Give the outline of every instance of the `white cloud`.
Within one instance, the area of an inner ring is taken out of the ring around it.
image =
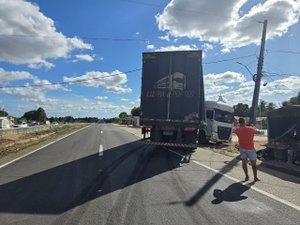
[[[43,68],[43,67],[47,69],[50,69],[56,66],[52,63],[48,62],[44,60],[39,61],[41,62],[32,63],[28,64],[28,67],[34,69],[38,69]]]
[[[292,76],[282,79],[273,81],[268,83],[261,91],[261,95],[263,96],[282,95],[289,94],[294,92],[299,91],[300,83],[300,77],[298,76]]]
[[[42,80],[26,71],[6,71],[0,67],[0,83],[5,83],[8,87],[13,81],[28,80],[22,87],[14,87],[0,88],[0,93],[7,94],[14,96],[21,97],[21,99],[28,101],[36,102],[40,103],[44,103],[48,102],[49,104],[53,104],[58,100],[45,97],[48,91],[58,90],[71,91],[59,84],[52,84],[47,80]],[[31,83],[28,82],[31,81]]]
[[[161,40],[170,41],[170,38],[168,34],[164,36],[159,36],[160,41]]]
[[[121,98],[120,101],[129,101],[129,99],[125,98]]]
[[[281,101],[288,100],[291,95],[295,95],[299,92],[300,82],[300,76],[291,76],[286,78],[277,80],[270,82],[265,86],[262,85],[260,89],[260,99],[270,99],[266,101],[276,102],[275,99],[280,99]],[[237,85],[231,86],[233,88],[229,90],[229,85],[227,90],[221,93],[227,100],[227,104],[234,105],[238,103],[245,103],[249,105],[252,105],[252,100],[254,88],[255,83],[251,80],[249,81],[243,82],[238,78],[235,80],[242,82]],[[215,100],[218,93],[220,93],[219,90],[223,91],[218,83],[208,83],[205,88],[208,89],[206,99],[210,98],[211,99]],[[216,91],[213,90],[216,89]]]
[[[117,93],[115,94],[120,94],[131,93],[132,91],[132,89],[130,88],[126,88],[118,86],[107,86],[106,89],[108,92]]]
[[[223,46],[223,52],[227,52],[231,49],[249,45],[250,44],[259,44],[262,31],[262,26],[256,22],[268,19],[267,39],[279,37],[286,33],[290,27],[299,21],[300,9],[300,1],[290,0],[270,0],[254,5],[249,11],[242,14],[240,10],[249,0],[228,0],[224,1],[214,0],[171,0],[162,13],[157,15],[156,18],[159,29],[166,32],[176,38],[185,37],[197,39],[204,41],[219,43]]]
[[[214,94],[214,95],[218,94],[223,91],[230,88],[229,84],[237,83],[240,84],[246,80],[244,76],[242,74],[230,71],[228,71],[223,73],[217,74],[210,74],[204,75],[204,80],[205,90],[206,94]]]
[[[226,71],[226,72],[218,74],[209,74],[205,75],[205,80],[209,82],[230,83],[241,83],[245,81],[246,81],[245,77],[243,74],[235,72],[230,71]]]
[[[172,46],[161,47],[158,49],[154,51],[177,51],[192,50],[198,50],[197,46],[193,45],[184,45],[176,46],[170,45]]]
[[[231,71],[227,71],[219,74],[210,74],[204,75],[204,80],[206,99],[208,100],[212,100],[216,101],[218,99],[218,95],[221,94],[229,105],[233,105],[239,102],[244,102],[248,104],[247,100],[251,99],[250,95],[252,95],[253,91],[253,85],[254,83],[250,81],[248,82],[243,74]],[[248,85],[243,85],[246,83]]]
[[[106,96],[96,96],[95,99],[98,100],[105,100],[109,98]]]
[[[119,94],[124,93],[128,93],[132,92],[132,88],[128,88],[124,85],[128,82],[127,76],[126,74],[117,70],[114,71],[110,73],[106,72],[94,71],[87,72],[87,73],[81,76],[77,77],[65,77],[64,75],[63,79],[65,82],[69,82],[70,84],[75,83],[82,86],[93,87],[103,87],[108,91],[106,92],[111,92]]]
[[[29,87],[5,88],[0,89],[0,93],[8,94],[11,95],[21,97],[22,100],[34,102],[51,104],[52,105],[56,103],[58,99],[54,99],[46,97],[45,92],[46,92],[45,89],[44,89],[33,87],[27,86]]]
[[[65,36],[60,32],[57,31],[53,20],[47,17],[42,13],[37,5],[23,0],[16,0],[10,1],[0,0],[0,33],[1,37],[0,46],[0,61],[4,61],[15,64],[28,64],[32,68],[39,68],[44,67],[49,69],[54,66],[54,65],[46,60],[64,57],[68,57],[70,52],[75,49],[93,49],[92,45],[85,43],[77,37],[69,38]]]
[[[94,55],[82,54],[77,54],[79,55],[75,55],[76,60],[73,61],[75,62],[79,61],[78,60],[91,62],[94,61]]]
[[[205,42],[202,46],[203,50],[205,51],[212,50],[214,48],[212,44],[206,43]]]
[[[34,78],[34,76],[28,72],[24,71],[6,71],[2,68],[0,68],[0,82],[1,84],[6,83],[11,81],[22,80],[29,80]]]
[[[156,47],[152,44],[148,44],[147,47],[147,49],[154,49]]]

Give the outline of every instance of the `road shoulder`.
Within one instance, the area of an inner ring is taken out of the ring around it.
[[[264,165],[262,161],[258,161],[258,175],[262,181],[255,183],[255,187],[263,192],[268,193],[294,205],[300,207],[300,198],[297,197],[300,196],[300,177],[289,174],[276,170],[269,168]],[[214,151],[209,148],[200,147],[192,154],[191,159],[192,161],[197,162],[198,165],[201,164],[212,169],[212,171],[219,171],[223,174],[226,174],[236,180],[243,181],[244,177],[241,161],[236,158],[237,154],[221,154],[214,150]],[[119,126],[119,128],[125,130],[130,133],[139,137],[142,138],[141,134],[140,129],[136,128],[123,126]],[[253,179],[251,167],[249,164],[248,169],[250,175]],[[177,153],[182,155],[182,152],[177,152]]]

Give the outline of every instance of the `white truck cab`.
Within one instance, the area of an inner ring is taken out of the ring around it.
[[[219,143],[222,142],[230,142],[231,140],[234,125],[233,116],[233,111],[234,113],[233,107],[229,106],[222,102],[214,101],[206,101],[205,103],[206,119],[207,127],[205,133],[206,137],[206,141],[210,141]]]

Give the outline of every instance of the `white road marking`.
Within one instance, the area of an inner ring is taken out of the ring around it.
[[[91,126],[86,126],[88,127],[84,127],[69,134],[56,140],[49,143],[37,149],[30,152],[15,159],[10,161],[11,162],[6,163],[2,165],[0,165],[0,169],[8,165],[13,163],[14,162],[26,157],[29,155],[30,155],[36,152],[53,144],[74,134],[80,131],[89,127]]]
[[[203,167],[212,171],[228,178],[236,182],[240,182],[243,185],[248,187],[253,190],[273,199],[297,210],[300,211],[300,206],[294,204],[290,202],[280,198],[274,195],[260,189],[254,186],[251,186],[246,183],[239,180],[235,178],[223,173],[218,170],[212,168],[199,162],[195,160],[190,160],[197,164]],[[172,150],[168,150],[171,152],[179,156],[184,157],[184,156]]]
[[[102,157],[103,155],[103,145],[101,143],[99,146],[99,157]]]

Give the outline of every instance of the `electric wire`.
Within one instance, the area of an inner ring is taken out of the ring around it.
[[[266,52],[270,52],[279,53],[291,54],[300,55],[300,52],[296,51],[284,50],[278,50],[266,49]]]
[[[37,87],[49,86],[53,85],[53,86],[57,85],[68,84],[81,83],[89,81],[105,79],[106,78],[120,75],[126,73],[132,73],[137,71],[141,71],[142,69],[140,68],[138,69],[136,69],[123,72],[117,73],[112,74],[110,75],[99,77],[90,78],[86,79],[80,79],[72,81],[68,81],[56,82],[44,84],[37,84],[19,85],[1,86],[0,85],[0,89],[15,88],[20,88]]]
[[[113,74],[105,76],[99,77],[90,78],[86,79],[80,79],[72,81],[68,81],[56,82],[44,84],[34,84],[20,85],[16,85],[0,86],[0,89],[17,88],[21,88],[38,87],[49,86],[54,85],[52,86],[58,85],[79,83],[83,83],[88,81],[99,80],[114,76],[117,76],[121,74],[133,73],[134,72],[140,71],[143,69],[141,68],[137,68],[139,69],[135,69],[123,72]],[[202,63],[205,64],[212,64],[219,63],[236,60],[237,59],[246,58],[256,56],[253,54],[249,55],[248,55],[237,57],[221,60],[216,61],[204,62]]]

